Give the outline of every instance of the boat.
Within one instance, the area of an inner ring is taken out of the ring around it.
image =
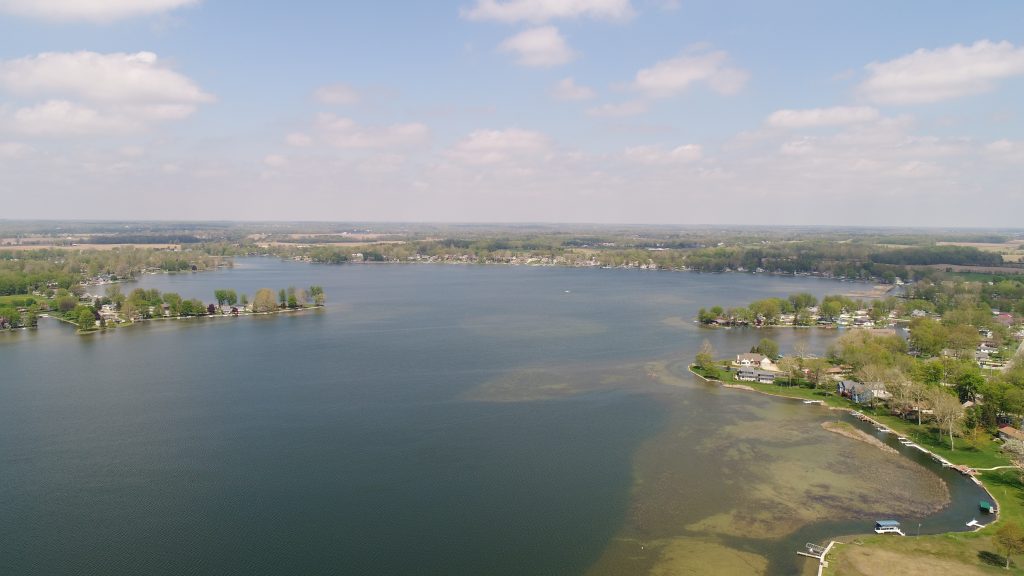
[[[997,513],[997,507],[993,504],[985,500],[981,500],[979,503],[979,509],[984,512],[988,514],[993,514]]]
[[[874,531],[879,534],[886,534],[890,533],[905,536],[905,535],[900,528],[900,523],[895,520],[879,520],[875,522]]]

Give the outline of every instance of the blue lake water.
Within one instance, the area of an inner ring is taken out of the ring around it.
[[[691,380],[681,389],[612,379],[619,366],[690,359],[706,338],[723,354],[744,351],[765,334],[756,331],[700,329],[691,322],[699,307],[741,305],[760,297],[806,291],[820,295],[843,291],[851,285],[819,279],[575,269],[408,265],[323,266],[263,259],[240,259],[234,269],[198,274],[148,276],[135,285],[211,301],[216,288],[232,288],[252,296],[258,288],[323,285],[329,306],[323,310],[260,317],[158,321],[84,337],[50,319],[35,330],[0,335],[0,574],[351,574],[524,575],[583,574],[597,561],[625,524],[632,504],[636,454],[678,420],[705,427],[730,419],[750,418],[750,406],[800,420],[790,403],[736,391],[713,391]],[[521,381],[523,372],[563,376],[570,385],[541,387],[541,394],[486,396],[496,383]],[[821,353],[835,334],[817,329],[773,333],[787,353],[798,341]],[[790,539],[748,545],[771,559],[771,571],[792,573]],[[974,497],[956,485],[949,519],[932,516],[931,530],[951,529]],[[798,539],[857,524],[844,520],[800,529]],[[694,453],[693,466],[713,472],[720,462]],[[694,518],[713,512],[694,503]]]

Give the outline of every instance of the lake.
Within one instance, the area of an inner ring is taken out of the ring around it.
[[[237,260],[234,269],[197,274],[147,276],[134,285],[211,301],[218,287],[253,295],[258,288],[324,286],[327,309],[257,317],[156,321],[84,337],[50,319],[37,330],[0,335],[0,574],[214,574],[561,575],[646,574],[704,565],[720,572],[791,574],[804,566],[793,553],[806,542],[869,529],[875,517],[897,516],[924,533],[959,529],[977,511],[978,489],[916,455],[896,456],[823,430],[820,423],[846,416],[796,402],[703,384],[684,369],[705,338],[724,356],[748,350],[768,331],[701,329],[692,322],[699,307],[743,305],[754,299],[805,291],[820,295],[864,287],[814,278],[523,267],[406,265],[316,265],[256,258]],[[799,342],[822,354],[834,331],[779,329],[770,332],[786,354]]]

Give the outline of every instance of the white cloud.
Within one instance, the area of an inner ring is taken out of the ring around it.
[[[145,155],[146,151],[143,147],[134,145],[122,146],[119,150],[118,149],[119,154],[125,157],[132,158],[139,158]]]
[[[28,153],[31,149],[28,145],[18,142],[9,142],[0,141],[0,158],[19,158]]]
[[[710,52],[690,52],[671,59],[662,61],[649,68],[638,71],[633,84],[634,88],[652,98],[669,97],[682,93],[694,84],[703,82],[716,92],[726,95],[736,94],[743,87],[750,75],[745,71],[728,66],[729,56],[724,50]]]
[[[331,104],[350,105],[360,102],[360,94],[353,88],[345,84],[338,83],[319,88],[314,93],[314,98],[320,102],[326,104]]]
[[[937,102],[990,91],[994,89],[998,80],[1024,74],[1024,48],[1018,48],[1008,42],[993,43],[987,40],[981,40],[969,46],[957,44],[950,47],[931,50],[920,49],[910,54],[885,62],[872,62],[865,67],[870,76],[859,86],[859,92],[870,101],[896,105]]]
[[[449,157],[468,164],[482,165],[499,163],[542,155],[550,149],[550,142],[544,134],[538,132],[512,128],[503,130],[482,130],[473,132],[455,145],[448,153]]]
[[[525,21],[537,23],[558,19],[567,19],[585,17],[608,20],[621,20],[630,18],[634,12],[629,0],[510,0],[503,2],[496,0],[478,0],[472,8],[461,10],[461,16],[471,20],[492,20],[504,22],[514,22]]]
[[[286,136],[285,140],[288,145],[296,147],[307,147],[313,145],[313,139],[307,134],[300,132],[293,132]]]
[[[793,110],[787,109],[775,111],[765,120],[768,125],[776,128],[797,129],[844,125],[874,121],[880,116],[877,109],[870,107],[832,107],[824,108]]]
[[[333,147],[345,149],[361,149],[407,147],[422,144],[429,136],[429,130],[426,125],[419,123],[398,124],[387,126],[361,126],[351,119],[329,114],[319,114],[316,123],[316,129],[320,140]]]
[[[556,100],[571,101],[587,100],[595,97],[595,91],[589,87],[577,84],[572,77],[568,77],[559,81],[552,90],[552,95]]]
[[[137,16],[166,12],[180,7],[198,4],[199,0],[0,0],[0,11],[13,14],[57,21],[80,20],[107,22]]]
[[[203,91],[190,79],[164,66],[155,54],[149,52],[100,54],[93,52],[45,53],[34,56],[0,62],[0,88],[12,95],[28,101],[12,114],[0,114],[0,121],[18,132],[39,136],[82,135],[100,135],[140,130],[154,123],[183,119],[194,113],[199,104],[213,101],[215,97]]]
[[[703,158],[703,148],[696,144],[686,144],[670,150],[665,150],[658,146],[642,146],[627,148],[624,155],[627,160],[651,165],[692,163]]]
[[[155,54],[150,52],[104,54],[83,51],[70,53],[51,52],[13,60],[0,61],[0,86],[13,93],[27,96],[38,95],[74,97],[96,102],[129,103],[167,103],[190,105],[213,101],[213,96],[202,91],[193,81],[163,65]]]
[[[641,114],[647,111],[648,107],[646,102],[639,100],[633,100],[615,104],[604,104],[587,110],[587,114],[591,116],[599,117],[615,118],[633,116]]]
[[[502,51],[516,54],[518,64],[530,67],[550,67],[565,64],[574,59],[575,55],[555,26],[543,26],[525,30],[505,40],[498,48]]]
[[[285,156],[272,154],[266,156],[263,160],[265,165],[271,168],[281,168],[287,166],[289,162]]]
[[[1024,142],[1016,142],[1003,139],[988,144],[985,148],[986,153],[991,157],[1006,162],[1020,165],[1024,160]]]
[[[35,106],[21,108],[8,118],[0,120],[0,125],[8,125],[12,131],[29,136],[75,136],[100,135],[129,132],[140,128],[139,123],[124,115],[117,114],[105,115],[94,109],[64,100],[50,100]]]

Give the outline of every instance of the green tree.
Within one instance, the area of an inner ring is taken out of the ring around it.
[[[961,402],[974,401],[979,390],[985,385],[985,379],[979,370],[975,369],[973,370],[966,370],[959,374],[955,381],[955,387],[959,398]]]
[[[1000,527],[995,532],[994,539],[1001,550],[1005,552],[1006,560],[1005,568],[1009,570],[1010,562],[1010,557],[1014,554],[1018,554],[1024,551],[1024,531],[1018,523],[1009,521],[1004,521]]]
[[[838,320],[843,311],[842,304],[836,300],[825,300],[819,308],[819,314],[825,319],[831,322],[834,322]]]
[[[95,321],[96,321],[94,313],[90,308],[84,306],[79,308],[76,314],[76,322],[80,330],[90,330],[95,329]]]
[[[789,301],[792,305],[795,311],[799,311],[816,306],[818,302],[816,297],[808,293],[799,293],[788,296]]]
[[[710,375],[714,374],[717,370],[714,362],[715,350],[708,340],[705,339],[702,344],[700,349],[695,358],[695,364],[704,371]]]
[[[923,317],[914,319],[910,324],[910,335],[909,339],[912,346],[920,353],[927,356],[938,356],[947,345],[949,336],[947,328],[940,323],[930,318]]]
[[[750,351],[759,353],[773,360],[779,357],[779,347],[778,343],[771,339],[767,338],[762,338],[756,346]]]
[[[278,291],[278,299],[280,307],[285,307],[287,303],[287,295],[286,290],[283,288]]]
[[[316,285],[314,285],[309,288],[310,295],[312,298],[315,306],[323,306],[325,302],[325,295],[322,286]]]

